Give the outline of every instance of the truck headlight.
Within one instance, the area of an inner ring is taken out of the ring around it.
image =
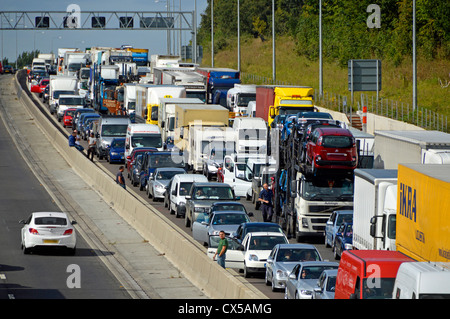
[[[308,228],[309,224],[308,223],[308,219],[306,218],[302,218],[302,227],[307,228]]]

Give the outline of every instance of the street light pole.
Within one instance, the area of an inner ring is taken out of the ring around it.
[[[323,95],[323,61],[322,56],[323,58],[322,45],[322,0],[319,0],[319,96],[322,97]]]
[[[413,107],[413,111],[416,111],[417,105],[417,71],[416,50],[416,0],[413,0],[413,40],[412,38],[413,46],[413,99],[412,103]]]
[[[275,41],[275,0],[272,0],[272,36],[273,40],[272,47],[272,55],[273,53],[272,66],[273,71],[272,74],[273,81],[275,84],[276,78],[276,68]]]
[[[214,67],[214,0],[211,0],[211,67]]]
[[[241,69],[241,58],[240,41],[240,2],[241,1],[237,0],[237,24],[238,42],[238,70],[240,73]]]

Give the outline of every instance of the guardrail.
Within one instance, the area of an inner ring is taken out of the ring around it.
[[[268,299],[265,295],[245,280],[224,269],[207,257],[204,247],[189,236],[185,236],[179,228],[151,205],[143,200],[132,190],[125,190],[117,185],[112,174],[105,169],[92,163],[88,158],[77,150],[68,146],[67,132],[61,129],[55,122],[53,118],[43,111],[39,101],[33,101],[33,97],[26,87],[26,83],[24,71],[19,71],[15,77],[15,86],[19,100],[23,103],[33,116],[37,124],[69,164],[89,185],[93,185],[107,203],[111,204],[116,212],[126,221],[146,240],[159,251],[182,272],[182,274],[196,286],[204,291],[208,297],[216,299]]]

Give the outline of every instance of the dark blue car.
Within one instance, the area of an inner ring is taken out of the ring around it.
[[[245,223],[242,223],[238,228],[235,233],[231,234],[240,244],[248,233],[255,232],[278,232],[283,233],[283,231],[280,225],[276,223],[266,222],[249,222]]]
[[[167,151],[159,152],[149,151],[151,152],[145,152],[143,156],[141,167],[139,174],[140,186],[140,190],[144,190],[146,186],[148,181],[152,176],[156,168],[163,167],[169,167],[182,168],[187,169],[183,157],[183,155],[178,152],[171,152]]]
[[[108,149],[106,156],[107,161],[111,163],[125,163],[124,153],[125,151],[125,138],[114,138],[111,143]]]
[[[334,255],[335,259],[340,259],[342,255],[345,250],[350,250],[354,247],[352,247],[353,229],[353,223],[351,222],[346,222],[341,225],[338,230],[335,237],[335,242],[333,246]]]

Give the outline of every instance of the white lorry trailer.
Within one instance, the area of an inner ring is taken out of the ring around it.
[[[395,250],[396,215],[397,205],[397,170],[379,169],[356,169],[354,173],[354,187],[353,242],[353,248],[361,250]]]
[[[397,169],[399,164],[424,163],[423,157],[424,152],[432,149],[439,150],[450,150],[450,134],[438,131],[429,131],[419,130],[417,131],[375,131],[374,148],[374,168]]]

